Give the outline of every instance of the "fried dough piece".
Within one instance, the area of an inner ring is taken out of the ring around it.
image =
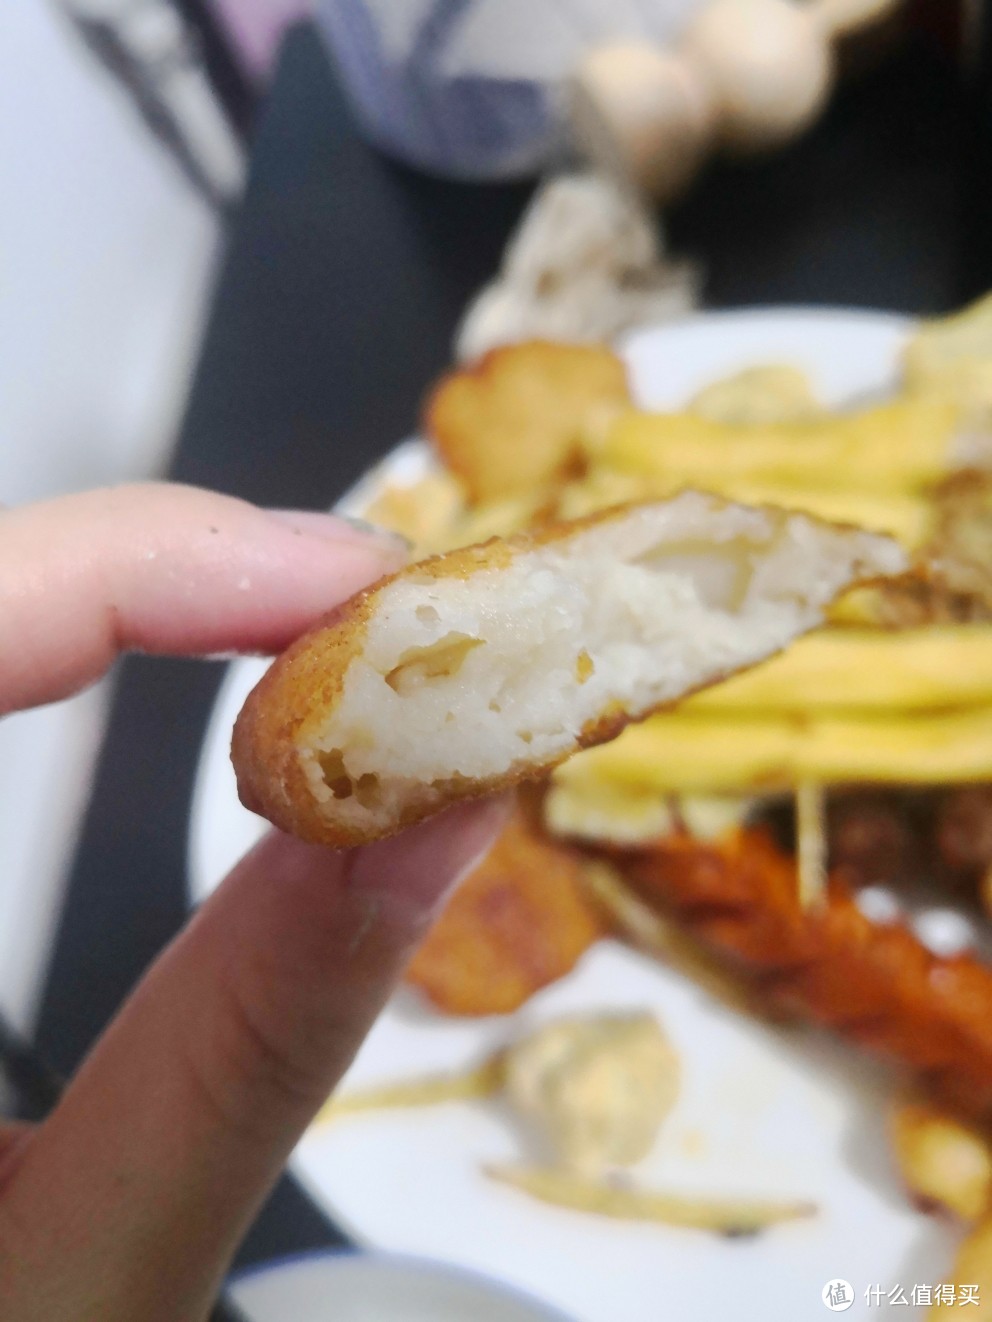
[[[444,376],[427,401],[425,427],[445,464],[463,481],[472,500],[487,501],[532,493],[564,476],[574,464],[586,435],[604,429],[616,412],[632,406],[625,368],[621,360],[606,347],[534,341],[493,350],[472,366]]]
[[[517,811],[487,857],[459,887],[410,964],[406,977],[439,1009],[448,1014],[473,1016],[512,1012],[537,991],[568,973],[587,949],[604,933],[604,922],[596,905],[586,897],[579,854],[573,849],[549,839]]]
[[[671,837],[655,850],[627,857],[623,872],[643,897],[674,913],[692,934],[751,979],[769,1003],[840,1034],[913,1070],[925,1090],[959,1113],[988,1124],[992,1117],[992,970],[968,954],[936,956],[902,923],[877,924],[862,913],[841,876],[833,875],[822,902],[804,909],[797,894],[795,859],[782,852],[763,829],[737,831],[715,846],[698,843],[685,836]]]
[[[805,515],[736,505],[689,491],[669,502],[638,505],[449,553],[409,567],[351,599],[281,655],[249,697],[235,727],[232,752],[243,803],[291,833],[311,841],[346,847],[377,839],[438,811],[454,800],[482,795],[542,775],[578,749],[613,738],[626,724],[770,655],[821,621],[824,609],[851,581],[904,570],[904,555],[891,539],[816,521]]]

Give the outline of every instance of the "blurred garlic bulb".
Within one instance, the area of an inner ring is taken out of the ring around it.
[[[834,82],[834,40],[886,17],[902,0],[712,0],[691,19],[674,48],[665,50],[646,41],[601,45],[586,53],[565,88],[574,142],[597,166],[657,202],[666,203],[686,188],[710,151],[719,147],[740,151],[761,151],[783,144],[807,128],[823,107]]]
[[[832,49],[828,35],[809,10],[786,0],[713,0],[686,28],[680,47],[684,59],[713,99],[716,136],[722,144],[745,150],[765,149],[779,145],[805,129],[823,106],[832,84]]]
[[[593,48],[580,64],[565,91],[575,142],[589,157],[616,176],[631,177],[642,190],[660,202],[677,195],[691,181],[703,159],[711,136],[712,98],[687,61],[667,51],[646,44],[626,43]]]
[[[666,203],[686,188],[715,146],[745,152],[774,148],[801,133],[822,109],[833,84],[833,39],[887,15],[901,0],[712,0],[688,24],[672,51],[646,42],[607,43],[589,50],[567,81],[565,100],[575,141],[597,172],[560,177],[540,189],[507,250],[499,278],[483,290],[468,311],[456,336],[456,354],[464,361],[498,345],[528,338],[610,340],[633,326],[664,320],[689,310],[695,302],[698,278],[690,266],[666,261],[641,199]]]
[[[841,36],[884,19],[898,8],[903,0],[814,0],[809,5],[809,12],[825,30],[833,36]]]

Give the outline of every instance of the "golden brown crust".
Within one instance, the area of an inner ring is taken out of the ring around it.
[[[632,403],[623,362],[607,347],[535,341],[493,349],[474,364],[444,376],[429,397],[424,410],[424,426],[446,466],[463,481],[472,500],[481,501],[528,493],[565,477],[578,461],[583,435]]]
[[[360,653],[367,625],[383,589],[401,577],[425,579],[466,578],[480,570],[505,567],[517,554],[566,537],[581,528],[617,515],[619,511],[599,511],[576,522],[545,525],[536,530],[451,551],[414,564],[376,582],[324,617],[277,658],[247,699],[233,730],[231,756],[237,775],[239,797],[246,808],[265,817],[282,830],[311,842],[343,847],[366,843],[409,826],[425,814],[413,804],[389,830],[361,830],[332,825],[319,811],[297,754],[297,745],[312,724],[322,720],[340,697],[344,676],[352,659]],[[515,785],[540,770],[522,767],[497,780],[477,783],[466,782],[449,789],[450,798],[477,798]]]
[[[230,755],[237,774],[239,798],[248,809],[268,818],[276,826],[303,839],[331,844],[347,842],[329,839],[295,749],[301,729],[314,710],[325,710],[338,700],[348,663],[360,650],[366,626],[374,606],[375,584],[318,623],[281,654],[249,696],[235,724]]]

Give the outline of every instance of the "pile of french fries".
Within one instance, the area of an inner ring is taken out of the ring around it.
[[[942,518],[938,485],[963,470],[992,471],[992,295],[959,315],[923,325],[904,349],[900,392],[888,402],[848,413],[829,413],[816,401],[810,381],[786,364],[752,368],[705,388],[681,413],[647,413],[620,396],[612,354],[586,346],[524,345],[501,351],[440,383],[427,408],[426,423],[445,468],[412,489],[390,489],[374,504],[369,516],[407,531],[422,551],[437,550],[631,500],[658,497],[692,485],[743,501],[777,504],[895,534],[912,552],[931,553]],[[861,783],[916,786],[992,780],[992,622],[935,625],[929,610],[920,626],[893,630],[876,592],[862,589],[840,604],[831,630],[808,637],[764,666],[626,731],[617,741],[572,759],[556,773],[548,813],[556,831],[630,843],[655,836],[666,819],[662,800],[673,794],[714,800]],[[526,466],[506,463],[506,437],[520,416],[528,417]]]
[[[630,840],[637,818],[649,823],[648,804],[662,795],[754,795],[862,783],[914,786],[992,780],[992,625],[978,622],[886,630],[872,615],[871,593],[842,604],[832,628],[799,641],[786,655],[629,730],[612,744],[582,754],[557,771],[551,805],[555,826],[582,831],[581,822],[600,819],[595,803],[627,803],[627,821],[617,823],[620,837]],[[594,444],[588,488],[604,488],[617,478],[642,480],[650,493],[694,484],[738,499],[779,504],[890,532],[916,553],[931,548],[940,517],[934,488],[961,469],[989,466],[992,449],[992,299],[957,317],[921,328],[904,351],[902,392],[890,402],[849,414],[817,413],[789,377],[777,419],[769,421],[775,378],[747,373],[711,388],[681,415],[628,411]],[[751,421],[748,394],[758,386],[759,421]],[[727,413],[715,418],[713,400]]]
[[[761,796],[795,795],[799,806],[800,885],[815,904],[825,863],[822,833],[822,794],[834,787],[868,784],[915,787],[992,781],[992,592],[983,598],[992,531],[992,304],[992,294],[953,317],[922,324],[903,349],[900,382],[891,400],[846,412],[828,413],[803,374],[787,363],[754,367],[706,387],[679,413],[640,410],[625,392],[611,352],[587,346],[523,345],[501,350],[442,381],[427,404],[425,426],[441,464],[415,487],[389,487],[368,507],[368,517],[406,533],[423,554],[632,500],[658,498],[692,486],[745,502],[778,504],[895,535],[939,579],[951,516],[942,491],[962,475],[975,474],[978,507],[987,500],[990,517],[956,543],[974,542],[970,563],[946,589],[909,585],[916,611],[893,610],[882,589],[861,589],[839,604],[828,628],[802,640],[783,655],[571,759],[555,772],[544,808],[552,833],[623,845],[659,839],[677,824],[704,839],[718,837]],[[992,1311],[992,1145],[986,1136],[919,1102],[899,1104],[892,1121],[893,1149],[911,1195],[976,1227],[963,1249],[955,1279],[985,1281]],[[561,1178],[530,1192],[575,1207],[586,1197]],[[500,1174],[527,1188],[522,1175]]]

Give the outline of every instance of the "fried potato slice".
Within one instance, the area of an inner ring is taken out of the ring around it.
[[[311,841],[346,846],[381,838],[458,800],[486,794],[547,772],[579,748],[609,740],[630,722],[774,653],[822,621],[824,608],[852,582],[905,569],[904,555],[892,540],[777,510],[748,508],[689,491],[669,502],[637,505],[458,551],[409,567],[353,598],[279,657],[249,697],[235,726],[232,750],[242,802],[289,832]]]
[[[514,1011],[538,990],[568,973],[587,949],[603,934],[606,926],[595,903],[586,897],[580,856],[573,849],[549,839],[518,810],[486,858],[460,886],[422,944],[407,971],[407,980],[424,993],[434,1006],[448,1014],[474,1016]]]
[[[688,411],[704,418],[734,425],[755,425],[807,421],[826,412],[817,400],[808,376],[794,365],[773,363],[753,366],[713,382],[699,391],[689,402]]]
[[[574,464],[584,435],[602,430],[616,412],[631,406],[626,370],[619,358],[606,347],[531,341],[490,351],[479,362],[443,377],[427,401],[424,426],[444,463],[463,481],[473,501],[486,501],[529,494],[560,479]]]

